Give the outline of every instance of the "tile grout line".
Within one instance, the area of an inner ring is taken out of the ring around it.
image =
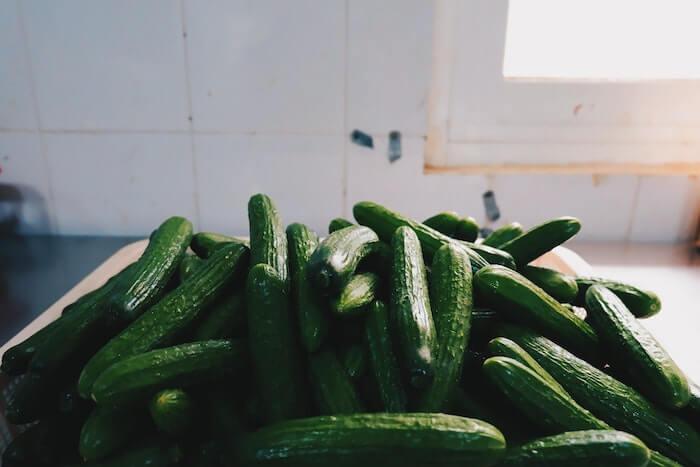
[[[34,113],[36,129],[31,131],[38,136],[40,156],[43,162],[47,189],[49,198],[48,202],[50,229],[50,233],[54,234],[59,233],[58,222],[53,184],[46,148],[37,90],[32,66],[30,57],[28,40],[21,0],[16,0],[16,9],[17,21],[22,45],[25,70],[27,74],[32,96],[32,105]]]
[[[636,217],[638,208],[638,203],[639,195],[641,184],[642,176],[637,174],[637,182],[635,186],[632,203],[633,203],[627,228],[625,233],[624,242],[625,246],[631,242],[631,238],[630,238]]]
[[[348,125],[348,87],[349,35],[349,0],[344,0],[344,53],[343,92],[343,142],[342,146],[343,150],[342,174],[341,211],[343,218],[348,218],[347,206],[348,200],[348,144],[347,140],[349,132]]]

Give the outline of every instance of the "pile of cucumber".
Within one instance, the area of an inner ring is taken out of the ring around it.
[[[689,381],[639,321],[661,311],[657,295],[627,284],[591,277],[575,277],[529,264],[581,230],[578,219],[563,216],[527,230],[513,222],[480,239],[476,221],[446,211],[419,223],[372,202],[358,202],[352,211],[358,224],[334,218],[324,240],[302,223],[285,227],[271,199],[259,193],[248,201],[249,241],[212,233],[194,233],[187,219],[171,217],[155,230],[143,255],[100,287],[64,309],[61,317],[2,355],[2,371],[17,378],[5,418],[26,428],[5,448],[2,466],[119,466],[342,465],[657,466],[700,465],[700,389]]]

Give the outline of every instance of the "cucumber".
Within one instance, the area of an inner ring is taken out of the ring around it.
[[[2,357],[2,363],[0,370],[9,375],[19,375],[26,372],[30,362],[39,347],[53,331],[61,326],[61,318],[58,318],[45,326],[29,337],[20,343],[6,350]]]
[[[90,359],[83,369],[78,382],[78,392],[87,399],[91,393],[92,386],[99,375],[112,364],[126,357],[146,352],[152,349],[169,345],[193,323],[207,306],[211,303],[246,270],[248,263],[248,250],[244,246],[232,244],[218,250],[204,265],[196,270],[188,279],[106,344]]]
[[[267,265],[255,265],[249,272],[247,283],[247,304],[249,335],[253,367],[268,422],[273,422],[303,416],[305,412],[302,382],[302,373],[293,324],[293,319],[285,284],[272,267]]]
[[[504,467],[514,467],[538,465],[565,465],[571,467],[595,467],[609,465],[628,467],[645,467],[649,461],[650,453],[647,447],[636,437],[624,432],[612,430],[583,430],[566,432],[557,435],[536,439],[510,450],[504,459],[498,465]]]
[[[241,334],[247,333],[247,317],[244,293],[243,289],[238,289],[229,295],[221,298],[214,303],[208,313],[198,325],[193,334],[193,340],[198,341],[229,338],[242,335]]]
[[[485,245],[462,241],[461,244],[466,246],[471,250],[478,254],[486,261],[490,264],[498,264],[512,269],[516,269],[516,265],[512,256],[508,253],[502,250]]]
[[[284,422],[262,429],[248,437],[242,445],[240,460],[245,465],[263,464],[268,465],[393,465],[462,465],[479,466],[492,465],[502,456],[505,446],[505,441],[500,431],[493,426],[479,420],[441,414],[385,414],[378,413],[338,416],[322,416]]]
[[[468,216],[459,220],[456,226],[456,229],[454,237],[457,239],[470,242],[474,242],[478,238],[479,230],[479,226],[476,220],[472,217]]]
[[[178,273],[178,277],[180,282],[184,282],[191,274],[191,273],[204,262],[200,257],[191,254],[187,254],[180,263]]]
[[[353,206],[353,214],[358,222],[369,227],[374,230],[382,241],[390,242],[396,229],[401,226],[406,226],[411,228],[419,238],[426,261],[432,261],[433,254],[445,243],[456,242],[456,241],[432,228],[389,210],[384,207],[372,202],[359,202]],[[485,259],[473,250],[462,244],[470,258],[473,273],[488,264]]]
[[[652,404],[638,392],[577,357],[545,337],[539,336],[528,330],[514,325],[503,324],[498,326],[498,334],[509,338],[519,344],[573,396],[576,401],[595,415],[615,428],[631,433],[638,437],[651,448],[675,460],[693,465],[700,457],[700,435],[689,425],[677,416],[659,409]]]
[[[423,221],[423,224],[439,232],[454,239],[460,219],[456,212],[441,212]]]
[[[328,228],[328,232],[329,234],[347,227],[354,225],[353,223],[345,219],[341,218],[335,218],[330,221]]]
[[[480,299],[491,308],[495,309],[509,319],[523,321],[545,334],[560,342],[575,353],[586,358],[595,358],[598,348],[598,339],[593,329],[585,322],[567,309],[541,289],[524,277],[516,272],[501,266],[492,265],[482,269],[476,274],[474,283]]]
[[[407,371],[412,385],[419,389],[427,387],[433,377],[434,369],[434,358],[436,343],[436,333],[430,305],[426,272],[420,243],[415,232],[408,227],[402,226],[395,230],[392,242],[393,258],[391,276],[391,312],[396,325],[400,354],[404,363],[403,366]]]
[[[248,241],[242,239],[214,233],[206,232],[199,232],[194,234],[190,243],[190,247],[198,257],[205,259],[209,258],[217,249],[232,243],[240,244],[248,248],[250,246]]]
[[[588,319],[608,351],[612,365],[625,369],[632,379],[636,388],[653,402],[670,409],[676,409],[685,406],[691,397],[687,379],[670,356],[646,329],[642,326],[619,298],[611,291],[600,285],[594,285],[587,290],[585,299]]]
[[[232,374],[248,365],[247,344],[241,341],[223,340],[210,340],[184,344],[158,349],[124,358],[107,368],[96,380],[92,389],[92,398],[100,405],[126,405],[146,399],[158,391],[170,387],[184,387],[211,381]]]
[[[685,418],[700,432],[700,386],[689,380],[690,399],[687,405],[682,409],[681,414]]]
[[[308,274],[312,282],[320,291],[329,292],[339,292],[348,282],[362,259],[373,252],[378,241],[377,235],[370,228],[353,225],[332,233],[321,242],[311,256],[307,264]]]
[[[224,465],[235,465],[235,457],[237,444],[247,431],[244,423],[239,400],[233,397],[230,390],[226,387],[218,386],[206,392],[205,401],[209,417],[209,422],[211,427],[220,452],[220,457],[225,460]]]
[[[193,415],[193,403],[191,398],[188,393],[180,389],[164,389],[154,395],[149,404],[149,410],[152,418],[157,428],[171,436],[178,436],[184,433],[190,426]]]
[[[308,261],[318,244],[318,237],[314,231],[302,224],[295,223],[288,226],[286,230],[289,249],[289,265],[291,274],[294,306],[296,311],[302,345],[307,352],[314,352],[320,348],[328,333],[328,319],[325,313],[324,305],[316,292],[312,290],[307,270]]]
[[[160,299],[171,277],[176,273],[179,263],[185,255],[188,246],[192,237],[192,224],[187,220],[181,217],[171,217],[161,224],[149,242],[144,252],[137,261],[125,286],[125,290],[114,295],[107,306],[110,318],[118,323],[130,323],[141,314]]]
[[[342,289],[339,296],[335,299],[331,300],[331,310],[340,316],[354,316],[366,312],[366,307],[379,295],[380,280],[378,276],[373,273],[367,273],[354,274]]]
[[[309,370],[313,394],[316,405],[320,414],[349,414],[363,412],[362,404],[355,388],[344,368],[338,361],[334,353],[329,350],[322,350],[309,356]]]
[[[484,239],[482,245],[490,246],[495,248],[499,248],[506,243],[523,234],[524,231],[521,225],[517,222],[512,222],[501,227],[495,230]]]
[[[665,456],[656,451],[650,450],[650,460],[646,467],[682,467],[680,464]]]
[[[460,380],[464,356],[469,338],[473,303],[472,296],[472,278],[469,258],[464,250],[448,243],[437,250],[433,258],[430,292],[437,336],[435,374],[419,404],[420,411],[429,412],[442,412],[450,406],[449,397]]]
[[[74,302],[67,306],[62,311],[62,315],[68,315],[79,310],[92,307],[94,302],[102,303],[114,293],[115,287],[117,282],[126,280],[135,268],[136,264],[135,262],[130,264],[113,276],[108,279],[102,286],[84,295]]]
[[[471,316],[471,325],[469,343],[469,349],[484,351],[488,342],[492,339],[494,326],[502,320],[499,316],[497,312],[483,308],[478,308],[474,307]]]
[[[147,421],[141,412],[140,408],[127,409],[101,406],[97,405],[92,411],[82,427],[79,443],[79,452],[83,459],[90,461],[105,458],[115,453],[126,445],[135,436],[134,429]]]
[[[271,199],[263,194],[256,194],[251,197],[248,204],[248,210],[250,237],[251,265],[266,264],[272,267],[285,285],[286,290],[289,286],[289,277],[287,261],[288,250],[287,243],[287,237],[277,209]]]
[[[396,356],[392,347],[392,342],[389,327],[389,320],[387,308],[383,302],[377,300],[370,305],[365,322],[365,334],[369,352],[369,360],[373,374],[383,406],[385,412],[406,412],[406,395],[401,380],[400,372]]]
[[[367,350],[365,346],[360,344],[356,344],[345,347],[342,351],[342,362],[347,374],[353,382],[358,381],[365,374],[367,365]]]
[[[573,277],[552,269],[528,265],[521,268],[521,274],[546,292],[558,301],[562,303],[572,303],[578,294],[578,285]]]
[[[77,464],[73,467],[155,467],[168,467],[173,465],[179,463],[183,456],[181,449],[175,445],[162,445],[153,443],[138,447],[132,448],[109,459]]]
[[[654,292],[643,290],[631,285],[615,281],[592,277],[576,277],[575,280],[578,286],[578,294],[573,304],[580,306],[585,306],[585,295],[589,287],[593,285],[600,285],[606,287],[618,296],[629,310],[638,318],[648,318],[658,313],[661,308],[661,303],[659,298]]]
[[[575,235],[581,229],[581,224],[578,219],[571,217],[562,217],[550,220],[530,229],[521,235],[500,246],[500,249],[504,250],[512,255],[518,267],[522,267],[541,256],[555,247],[563,243]]]

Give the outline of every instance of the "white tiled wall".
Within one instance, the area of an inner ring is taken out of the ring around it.
[[[503,221],[519,220],[528,226],[555,215],[577,215],[585,222],[581,237],[590,240],[676,241],[690,237],[697,216],[700,182],[682,177],[504,175],[500,176],[423,175],[422,170],[430,64],[433,0],[265,0],[259,1],[129,0],[78,0],[56,3],[37,0],[0,0],[0,222],[15,214],[20,221],[16,228],[25,233],[146,235],[162,218],[177,213],[191,218],[200,229],[241,234],[247,230],[246,204],[250,193],[265,192],[274,197],[286,222],[301,221],[323,232],[330,217],[351,215],[353,202],[370,198],[419,218],[448,208],[485,220],[481,196],[488,189],[495,191]],[[392,164],[387,159],[388,131],[401,130],[403,157]],[[374,150],[351,144],[348,134],[356,127],[374,136]]]

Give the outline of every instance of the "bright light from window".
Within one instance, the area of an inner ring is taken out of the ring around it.
[[[544,78],[629,80],[648,79],[700,79],[700,0],[510,0],[509,5],[503,73],[506,78]]]

